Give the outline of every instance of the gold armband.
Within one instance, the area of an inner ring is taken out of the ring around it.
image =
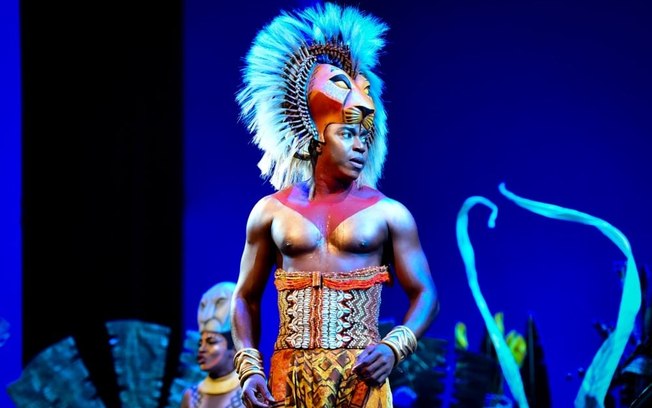
[[[417,340],[415,335],[408,327],[401,325],[395,327],[382,339],[380,343],[387,345],[394,353],[396,361],[395,362],[395,367],[417,349]]]
[[[258,374],[266,378],[263,368],[263,362],[261,353],[256,348],[244,348],[236,352],[234,359],[235,368],[238,375],[241,387],[243,386],[246,379],[255,374]]]

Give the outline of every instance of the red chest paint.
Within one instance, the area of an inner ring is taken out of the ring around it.
[[[286,206],[296,211],[314,224],[325,237],[329,236],[343,221],[349,218],[353,215],[377,203],[384,195],[378,191],[368,187],[364,187],[360,189],[354,188],[344,193],[330,195],[309,200],[308,195],[308,190],[303,186],[293,186],[278,192],[272,195],[278,200]]]

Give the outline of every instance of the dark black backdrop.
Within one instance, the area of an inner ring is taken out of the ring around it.
[[[179,330],[181,315],[181,216],[182,194],[181,1],[90,1],[50,2],[22,0],[21,19],[23,86],[23,263],[24,364],[45,348],[69,335],[74,337],[100,396],[108,406],[118,406],[118,396],[104,322],[116,319],[141,319]],[[168,364],[176,364],[178,343],[172,335]]]

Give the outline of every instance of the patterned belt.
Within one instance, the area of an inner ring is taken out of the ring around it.
[[[323,348],[327,349],[350,348],[364,348],[379,341],[378,322],[382,284],[390,279],[387,266],[377,266],[345,272],[288,272],[280,268],[275,271],[275,284],[279,293],[278,302],[280,321],[279,333],[275,346],[276,350],[289,348],[306,349]]]

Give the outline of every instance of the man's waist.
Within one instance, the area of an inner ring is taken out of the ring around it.
[[[364,289],[338,290],[323,286],[309,286],[301,289],[285,290],[279,291],[278,298],[280,321],[279,334],[275,345],[275,349],[291,348],[304,349],[323,348],[327,349],[350,348],[363,348],[379,341],[378,322],[382,285],[378,283]]]

